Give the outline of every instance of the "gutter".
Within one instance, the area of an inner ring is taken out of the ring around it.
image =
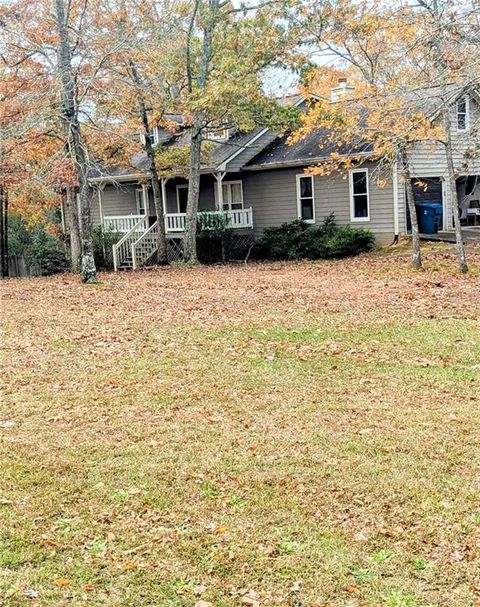
[[[148,173],[137,173],[133,174],[114,176],[102,176],[88,179],[88,182],[92,184],[105,183],[110,183],[130,181],[138,181],[147,177],[148,177]]]
[[[265,163],[257,165],[246,166],[242,168],[242,171],[257,171],[271,169],[283,168],[299,166],[310,166],[313,164],[321,162],[330,159],[330,156],[323,156],[312,158],[288,161],[282,161],[269,163]],[[355,157],[361,156],[367,158],[373,153],[369,152],[361,152],[363,153],[354,154]],[[349,155],[345,155],[347,158]]]
[[[144,173],[135,173],[126,175],[112,176],[103,176],[91,178],[87,179],[89,183],[94,185],[95,184],[106,183],[110,184],[134,181],[144,181],[145,179],[150,180],[150,173],[146,172]],[[211,174],[218,170],[214,167],[210,168],[207,168],[200,171],[201,174]],[[185,176],[179,173],[172,176],[173,179],[178,177],[185,178]]]

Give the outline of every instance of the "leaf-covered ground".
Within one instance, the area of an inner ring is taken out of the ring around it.
[[[473,607],[480,602],[480,287],[478,254],[469,259],[477,268],[469,277],[456,276],[452,258],[438,247],[428,256],[426,272],[412,273],[406,254],[379,255],[346,261],[153,270],[137,274],[103,275],[99,287],[83,287],[71,276],[6,281],[2,285],[3,398],[0,404],[0,603],[5,606],[209,607]]]

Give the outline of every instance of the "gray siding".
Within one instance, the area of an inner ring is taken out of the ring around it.
[[[391,179],[383,188],[377,184],[373,173],[374,165],[364,165],[369,169],[370,221],[350,221],[350,198],[348,178],[337,174],[329,176],[314,176],[315,217],[316,223],[321,223],[323,219],[333,212],[339,224],[367,228],[373,231],[381,241],[388,240],[394,233],[393,192],[393,184]],[[251,172],[243,175],[244,205],[253,207],[254,224],[256,234],[271,226],[277,226],[282,223],[292,221],[298,217],[297,202],[296,175],[304,173],[303,167]],[[399,197],[400,231],[404,232],[404,209],[399,186]]]
[[[465,160],[465,152],[475,144],[479,143],[477,130],[480,125],[480,106],[478,100],[470,97],[470,129],[466,131],[456,131],[456,106],[451,107],[452,133],[455,169],[459,175],[471,175],[480,174],[480,159],[478,155],[466,165]],[[441,143],[423,144],[417,144],[410,156],[410,161],[413,174],[418,177],[447,177],[447,167],[444,147]]]
[[[140,186],[137,184],[119,184],[117,185],[107,184],[103,190],[102,195],[102,209],[104,217],[124,215],[136,215],[138,211],[137,211],[135,190]]]
[[[410,156],[410,160],[412,175],[416,177],[440,177],[444,182],[444,202],[445,226],[448,230],[453,227],[452,201],[449,192],[449,181],[446,162],[445,149],[441,143],[433,143],[429,144],[416,145]],[[480,157],[478,153],[469,162],[465,162],[465,153],[475,145],[479,145],[478,136],[478,128],[480,124],[480,105],[477,98],[470,97],[470,130],[460,132],[456,130],[456,105],[451,107],[452,134],[455,170],[458,175],[480,175]]]

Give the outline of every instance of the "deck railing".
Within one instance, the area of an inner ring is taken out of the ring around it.
[[[110,231],[118,233],[127,233],[145,216],[141,215],[127,215],[125,216],[105,216],[103,219],[103,225],[104,229]]]
[[[253,212],[251,207],[246,208],[226,211],[202,211],[203,221],[208,227],[208,218],[210,217],[214,218],[223,216],[226,220],[226,224],[228,228],[253,228]],[[185,232],[185,223],[186,213],[168,213],[165,215],[166,227],[166,233]],[[216,225],[213,221],[211,225]]]

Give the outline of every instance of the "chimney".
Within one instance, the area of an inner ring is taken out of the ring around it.
[[[351,97],[354,91],[354,87],[348,85],[347,78],[343,77],[338,79],[338,83],[337,86],[331,89],[331,102],[337,102],[343,99]]]

